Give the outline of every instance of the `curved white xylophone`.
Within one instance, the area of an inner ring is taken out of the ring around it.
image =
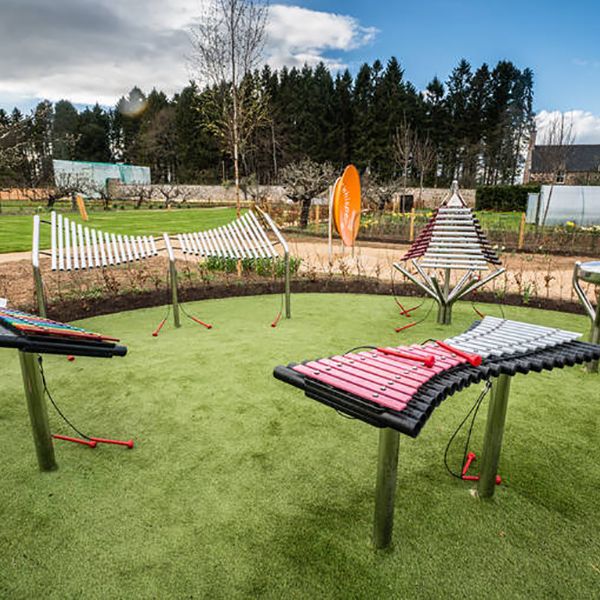
[[[452,304],[467,294],[476,290],[504,272],[500,260],[488,241],[476,217],[460,195],[456,180],[452,185],[450,195],[439,208],[435,210],[429,222],[401,260],[411,262],[415,270],[414,274],[398,262],[393,266],[438,303],[438,323],[443,324],[450,324]],[[450,277],[452,269],[467,271],[458,281],[452,290],[450,287]],[[481,273],[488,270],[491,265],[494,269],[490,274],[482,278]],[[437,271],[443,271],[444,281],[438,281]]]
[[[285,269],[285,307],[286,319],[291,317],[289,250],[287,243],[275,223],[267,213],[256,209],[247,211],[243,216],[225,225],[208,230],[170,235],[166,233],[161,236],[165,248],[157,248],[158,237],[146,235],[123,235],[106,232],[80,224],[59,213],[51,212],[49,222],[36,215],[33,222],[32,262],[39,312],[43,317],[46,313],[43,285],[40,268],[40,255],[48,255],[51,260],[51,269],[58,272],[108,268],[156,257],[162,251],[166,251],[169,261],[171,300],[175,325],[180,326],[177,286],[176,251],[180,251],[185,257],[193,256],[199,259],[222,258],[245,260],[274,260],[280,257],[280,247]],[[50,252],[40,251],[40,229],[42,224],[50,225]],[[197,322],[207,326],[200,320],[190,317]]]
[[[45,317],[46,311],[44,299],[43,284],[40,269],[40,255],[50,256],[52,271],[66,272],[83,270],[100,269],[140,261],[158,256],[159,252],[154,236],[143,235],[123,235],[106,232],[80,224],[59,213],[52,211],[49,221],[42,220],[38,214],[34,216],[33,227],[32,262],[39,314]],[[50,225],[50,252],[40,250],[40,229],[42,224]]]
[[[399,432],[416,438],[429,419],[433,411],[445,398],[474,383],[496,378],[490,405],[478,488],[480,496],[489,497],[494,491],[511,376],[587,363],[600,358],[600,345],[576,341],[580,334],[563,330],[485,316],[464,333],[449,339],[402,347],[370,347],[366,350],[276,367],[273,374],[276,378],[304,390],[307,396],[350,416],[382,429],[380,437],[380,453],[376,517],[374,536],[376,546],[383,547],[390,542]]]
[[[177,271],[175,265],[175,250],[181,251],[185,257],[192,256],[199,259],[218,258],[240,260],[274,260],[280,257],[277,247],[281,247],[284,264],[285,316],[291,319],[291,306],[289,248],[287,243],[277,226],[267,213],[255,208],[228,224],[208,230],[171,235],[163,234],[164,241],[170,263],[170,273],[175,325],[179,327],[179,315],[177,305]],[[271,325],[276,326],[282,312]]]

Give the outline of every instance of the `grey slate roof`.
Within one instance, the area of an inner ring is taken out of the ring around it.
[[[600,144],[576,144],[556,152],[564,152],[567,172],[598,172],[600,165]],[[543,154],[545,149],[550,147],[537,145],[533,148],[531,173],[541,173],[548,170],[544,165],[544,159]]]

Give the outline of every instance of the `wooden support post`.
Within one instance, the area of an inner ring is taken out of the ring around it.
[[[413,243],[414,239],[414,228],[415,214],[416,216],[414,205],[411,209],[410,215],[409,228],[409,242]]]
[[[478,483],[478,495],[482,498],[491,498],[495,491],[497,474],[505,424],[510,387],[510,376],[502,374],[493,382],[491,395],[489,404],[482,456],[480,479]]]
[[[315,210],[315,223],[317,227],[317,231],[320,224],[320,206],[318,205],[316,205]]]
[[[169,264],[171,284],[172,304],[173,314],[175,327],[178,328],[181,326],[180,317],[180,313],[178,299],[178,276],[175,261],[170,261]]]
[[[397,480],[397,472],[399,449],[399,433],[389,428],[382,428],[379,435],[378,463],[375,500],[375,510],[373,532],[373,543],[376,549],[383,549],[389,546],[392,538],[394,515],[395,496]]]
[[[37,354],[19,351],[20,361],[24,387],[32,430],[33,438],[40,470],[45,471],[51,471],[58,468],[55,458],[53,443],[48,418],[47,409],[44,396],[44,388],[37,360]]]
[[[526,221],[526,213],[522,213],[520,223],[518,241],[518,248],[519,250],[523,249],[524,244],[524,240]]]

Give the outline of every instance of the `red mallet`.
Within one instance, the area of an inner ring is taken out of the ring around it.
[[[97,443],[94,439],[86,440],[57,434],[53,434],[52,437],[55,439],[63,440],[87,446],[91,448],[96,448]]]
[[[440,347],[447,351],[452,353],[461,358],[466,359],[468,363],[472,366],[477,367],[481,365],[482,361],[482,356],[474,354],[470,354],[456,348],[438,340],[436,340],[436,344]]]
[[[428,355],[424,357],[422,356],[400,351],[387,348],[378,347],[377,350],[382,353],[388,355],[394,356],[405,359],[423,363],[426,367],[431,368],[435,363],[435,357],[431,355]]]
[[[152,333],[152,335],[153,337],[157,337],[160,331],[164,325],[167,319],[168,318],[164,318],[160,323],[156,330]]]
[[[75,361],[75,357],[72,355],[68,355],[67,358],[68,361],[71,362]]]
[[[212,325],[204,322],[199,319],[195,317],[190,315],[190,318],[195,322],[207,328],[208,329],[212,329]]]
[[[91,440],[98,443],[102,443],[109,444],[125,446],[130,449],[134,448],[134,444],[133,440],[129,440],[125,441],[121,440],[108,439],[93,437],[92,436]]]
[[[410,323],[401,327],[399,327],[395,328],[395,332],[397,333],[414,326],[418,323],[417,322],[414,322]]]
[[[462,479],[466,481],[479,481],[480,477],[479,475],[464,475],[463,474]],[[502,480],[501,476],[497,475],[496,476],[495,481],[496,485],[501,485],[502,481]]]
[[[278,324],[281,318],[282,314],[280,311],[279,313],[271,324],[272,329],[273,328],[277,327]]]
[[[462,470],[462,474],[463,478],[467,473],[473,461],[476,460],[476,456],[474,452],[469,452]]]

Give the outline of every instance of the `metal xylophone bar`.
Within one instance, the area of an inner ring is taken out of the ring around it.
[[[440,343],[392,349],[378,349],[276,367],[273,374],[276,378],[304,390],[305,395],[348,415],[381,429],[380,438],[373,538],[376,547],[386,547],[391,539],[399,432],[414,437],[418,435],[436,407],[447,397],[471,385],[494,378],[487,420],[478,490],[480,497],[489,498],[494,494],[510,387],[510,378],[515,375],[583,364],[600,357],[600,346],[576,341],[577,333],[487,317],[475,324],[465,333]],[[488,344],[480,344],[485,337],[490,335],[499,351],[492,352]],[[463,341],[460,349],[453,341],[459,338]],[[435,362],[425,361],[426,357],[433,357]],[[510,335],[515,338],[511,346]]]

